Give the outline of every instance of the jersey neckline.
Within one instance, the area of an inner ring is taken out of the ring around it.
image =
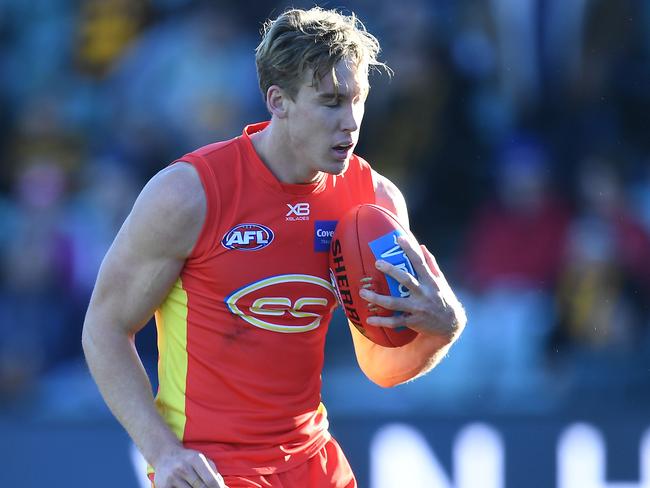
[[[244,127],[241,138],[247,159],[254,165],[260,176],[265,182],[275,189],[286,193],[298,195],[305,195],[322,192],[325,188],[327,179],[329,175],[322,173],[320,178],[316,181],[312,183],[300,184],[295,184],[285,183],[281,181],[273,174],[265,163],[261,160],[254,147],[250,137],[253,134],[262,130],[268,126],[271,121],[259,122],[261,123],[250,124]]]

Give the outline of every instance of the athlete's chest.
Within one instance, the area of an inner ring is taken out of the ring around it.
[[[221,239],[209,264],[210,274],[214,289],[231,312],[258,327],[281,332],[303,332],[318,327],[321,321],[336,304],[328,268],[328,252],[333,231],[340,216],[331,200],[326,198],[304,198],[271,199],[258,208],[246,204],[229,216],[219,235]]]
[[[280,273],[308,273],[328,280],[327,260],[329,247],[335,226],[344,211],[335,200],[326,196],[307,198],[292,196],[272,198],[254,205],[241,205],[226,214],[218,234],[220,240],[214,254],[214,260],[219,268],[231,270],[238,269],[244,274],[273,275]]]

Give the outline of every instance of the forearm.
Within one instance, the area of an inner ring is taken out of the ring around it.
[[[414,340],[403,348],[399,348],[395,353],[395,357],[394,362],[396,366],[391,373],[392,386],[412,380],[427,373],[440,363],[440,362],[447,354],[454,340],[448,336],[430,335],[419,334]]]
[[[133,337],[107,326],[101,327],[87,320],[84,326],[82,342],[85,355],[90,371],[104,399],[111,411],[133,440],[147,461],[155,466],[158,459],[173,449],[181,447],[180,442],[167,426],[155,408],[151,384],[136,350]]]
[[[362,370],[370,380],[383,387],[391,387],[414,379],[425,374],[435,367],[445,356],[458,335],[453,336],[430,334],[420,334],[410,343],[398,348],[383,347],[375,344],[361,335],[354,326],[350,326],[352,333],[357,359]]]

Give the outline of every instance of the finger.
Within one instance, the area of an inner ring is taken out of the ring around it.
[[[387,317],[381,316],[372,316],[368,317],[367,321],[368,325],[379,327],[384,327],[393,329],[407,327],[410,325],[411,319],[409,314],[403,313],[404,314],[395,315]]]
[[[189,474],[192,469],[188,466],[185,468],[181,467],[174,470],[170,477],[160,480],[158,474],[154,474],[154,479],[153,486],[156,488],[193,488],[193,484],[189,481],[191,477]],[[194,481],[201,481],[197,480]]]
[[[182,487],[185,488],[186,484],[191,487],[194,488],[203,488],[206,486],[205,485],[201,478],[195,472],[194,476],[197,476],[192,479],[192,481],[183,481]],[[178,485],[173,485],[176,486]]]
[[[195,471],[202,481],[204,485],[209,488],[227,488],[222,476],[216,469],[216,467],[212,461],[207,459],[207,458],[203,453],[199,453],[199,460],[198,466],[194,466]]]
[[[420,245],[426,262],[429,268],[434,276],[436,282],[439,286],[440,289],[449,288],[449,285],[437,262],[436,258],[434,256],[428,249],[425,245]]]
[[[411,239],[404,236],[399,236],[397,242],[404,251],[412,265],[415,272],[420,280],[423,280],[431,274],[427,265],[422,255]]]
[[[382,272],[393,278],[406,288],[412,292],[419,288],[419,283],[415,277],[406,271],[391,264],[383,260],[378,260],[375,264],[376,268]]]
[[[414,311],[410,305],[408,299],[379,294],[373,291],[365,289],[361,289],[358,294],[365,300],[373,304],[375,304],[385,309],[396,311],[400,311],[412,313]]]
[[[423,255],[428,266],[432,273],[437,276],[441,276],[442,274],[439,266],[434,256],[423,243],[420,247],[422,251]]]
[[[193,485],[188,481],[182,478],[174,478],[171,485],[165,485],[170,487],[171,488],[198,488],[198,486],[197,485]],[[159,486],[157,485],[153,485],[157,488]]]

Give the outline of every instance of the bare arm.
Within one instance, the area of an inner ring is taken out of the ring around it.
[[[196,452],[185,450],[178,439],[167,426],[155,408],[151,385],[136,350],[134,340],[135,334],[145,325],[179,276],[185,260],[194,246],[205,218],[205,197],[197,172],[188,164],[177,164],[160,172],[144,188],[103,261],[84,321],[82,344],[89,368],[107,404],[119,422],[123,425],[146,459],[156,469],[156,487],[161,488],[175,486],[176,480],[184,478],[206,480],[202,486],[218,487],[216,476],[210,477],[209,469],[213,469]]]
[[[413,342],[398,348],[387,348],[374,344],[350,325],[357,359],[362,370],[373,382],[385,387],[394,386],[425,374],[439,363],[463,329],[466,321],[464,310],[446,281],[433,256],[423,245],[419,250],[411,240],[404,240],[399,242],[413,264],[418,276],[417,280],[406,273],[386,263],[379,264],[378,269],[392,276],[411,290],[410,298],[398,299],[366,291],[362,292],[362,298],[386,308],[408,312],[402,315],[393,317],[373,317],[368,320],[369,325],[392,327],[406,326],[420,332]],[[408,227],[407,207],[401,192],[386,178],[375,173],[376,203],[396,214],[403,225]]]

